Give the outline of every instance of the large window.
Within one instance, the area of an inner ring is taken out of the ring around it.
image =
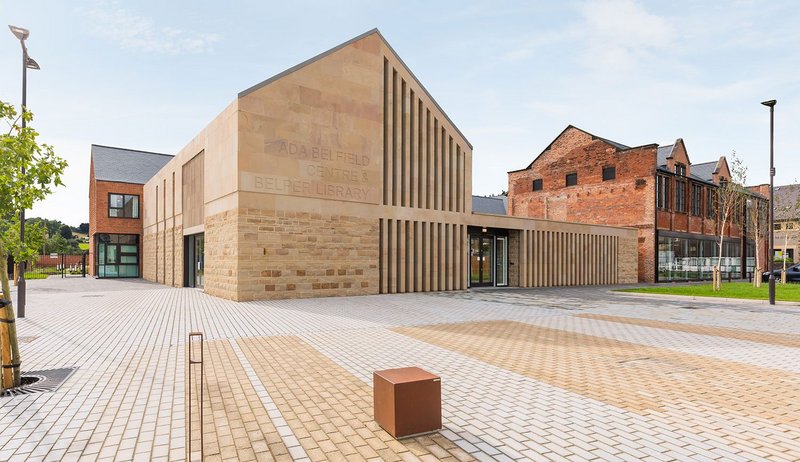
[[[139,195],[116,194],[112,193],[109,196],[109,217],[120,218],[139,218]]]
[[[659,175],[657,178],[656,188],[657,200],[657,208],[667,210],[670,208],[670,199],[669,184],[670,180],[666,176]]]
[[[659,236],[658,243],[658,278],[659,282],[677,281],[704,280],[711,279],[713,268],[718,264],[719,242],[709,238],[697,239],[683,237]],[[743,261],[741,253],[741,242],[737,240],[723,241],[723,257],[721,261],[721,270],[723,278],[739,278]],[[745,260],[747,273],[754,270],[754,246],[750,244],[746,247],[748,254]]]
[[[710,219],[715,218],[715,200],[716,190],[709,186],[706,190],[706,217]]]
[[[675,194],[675,210],[678,212],[686,212],[686,181],[676,179]]]
[[[693,184],[692,186],[691,209],[692,215],[697,216],[702,216],[702,192],[703,188],[701,185]]]
[[[139,277],[139,235],[105,234],[96,234],[96,255],[95,260],[96,268],[96,275],[101,278],[132,277]]]

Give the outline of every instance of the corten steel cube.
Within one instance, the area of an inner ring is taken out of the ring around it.
[[[374,372],[373,378],[374,392],[374,418],[377,423],[395,438],[399,438],[436,431],[442,429],[441,406],[441,378],[417,367],[408,367]]]

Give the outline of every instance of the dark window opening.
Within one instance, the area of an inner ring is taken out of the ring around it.
[[[543,188],[543,180],[541,179],[537,179],[532,181],[532,191],[541,191]]]
[[[578,179],[577,173],[566,174],[566,186],[573,186],[577,185]]]
[[[676,181],[675,194],[675,210],[678,212],[686,212],[686,181]]]
[[[692,195],[691,202],[692,206],[691,209],[692,215],[697,216],[702,216],[702,186],[696,184],[692,186]]]
[[[613,166],[607,166],[609,167],[604,167],[602,170],[602,177],[603,181],[615,180],[616,176],[615,167]]]
[[[712,220],[715,216],[715,190],[710,187],[706,189],[706,217]]]
[[[675,167],[675,174],[678,176],[686,176],[686,166],[683,164],[676,164]]]
[[[656,188],[657,202],[657,208],[667,210],[670,208],[670,181],[667,177],[659,175],[657,178]]]

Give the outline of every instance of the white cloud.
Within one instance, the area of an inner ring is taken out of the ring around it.
[[[587,47],[582,60],[587,67],[621,70],[631,70],[639,60],[649,57],[656,50],[664,48],[671,44],[674,33],[673,27],[666,19],[650,13],[632,0],[604,0],[585,3],[579,8],[584,20],[583,25]]]
[[[82,12],[90,23],[91,31],[94,35],[116,43],[128,49],[159,54],[199,53],[211,52],[214,43],[218,42],[221,38],[220,34],[190,31],[163,25],[158,25],[150,18],[119,6],[118,4],[101,1],[96,3],[94,7],[87,9]]]

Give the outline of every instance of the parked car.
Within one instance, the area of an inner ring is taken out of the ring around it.
[[[787,282],[793,282],[800,283],[800,262],[791,266],[787,266],[786,271],[786,278]],[[779,266],[776,262],[773,273],[775,276],[776,281],[781,281],[781,276],[782,266]],[[770,273],[767,271],[762,274],[762,280],[765,282],[768,282]]]

